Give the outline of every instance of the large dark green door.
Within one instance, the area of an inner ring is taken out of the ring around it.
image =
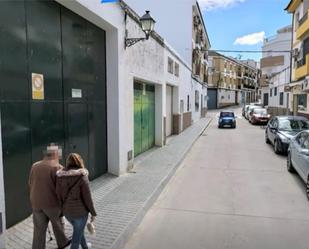
[[[91,180],[107,172],[107,145],[106,80],[105,31],[96,26],[52,0],[23,0],[15,1],[0,1],[0,103],[4,172],[6,215],[6,226],[10,227],[29,215],[31,211],[29,203],[28,180],[29,171],[32,163],[42,158],[42,152],[50,142],[56,142],[64,148],[64,157],[71,152],[76,152],[82,155],[89,170]],[[42,74],[44,78],[44,99],[32,99],[32,73]]]
[[[139,83],[135,83],[134,86],[134,157],[146,151],[154,146],[155,142],[155,93],[154,86]]]

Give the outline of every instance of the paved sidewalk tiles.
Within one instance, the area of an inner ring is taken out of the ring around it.
[[[117,177],[107,174],[91,182],[91,187],[95,205],[98,215],[96,222],[96,235],[91,235],[86,232],[87,240],[92,243],[92,248],[99,249],[115,249],[122,248],[142,219],[147,211],[152,205],[176,170],[179,165],[196,140],[211,121],[210,116],[195,123],[178,136],[174,136],[168,140],[167,145],[161,148],[156,148],[146,153],[135,160],[134,173],[129,173],[120,177]],[[32,221],[32,217],[30,217],[6,231],[6,249],[31,249],[33,226]],[[52,249],[57,248],[53,234],[52,234],[53,240],[49,241],[50,237],[47,233],[47,249]],[[66,223],[66,231],[68,235],[72,233],[70,225]]]

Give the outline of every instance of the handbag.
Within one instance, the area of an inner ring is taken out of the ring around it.
[[[92,236],[95,232],[95,227],[94,222],[91,221],[87,223],[87,229],[88,231]]]

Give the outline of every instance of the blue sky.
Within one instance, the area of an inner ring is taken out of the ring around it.
[[[283,10],[289,2],[289,0],[199,0],[200,4],[202,8],[205,22],[212,47],[212,49],[239,50],[261,50],[262,43],[261,42],[254,45],[246,45],[234,44],[238,37],[238,43],[246,43],[251,41],[252,43],[262,37],[264,31],[266,37],[275,35],[277,30],[280,28],[290,24],[291,24],[292,16]],[[242,54],[242,59],[250,58],[259,60],[262,54]],[[252,37],[242,38],[241,37],[255,33],[260,33],[255,35],[256,38]],[[237,54],[228,53],[228,55],[237,57]]]

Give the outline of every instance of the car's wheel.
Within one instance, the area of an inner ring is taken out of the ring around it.
[[[274,141],[274,150],[276,154],[280,154],[279,143],[277,139]]]
[[[270,140],[269,140],[267,132],[265,132],[265,142],[266,144],[270,144]]]
[[[291,158],[291,154],[292,153],[288,152],[287,159],[287,169],[290,173],[294,173],[295,171],[295,170],[292,164]]]

